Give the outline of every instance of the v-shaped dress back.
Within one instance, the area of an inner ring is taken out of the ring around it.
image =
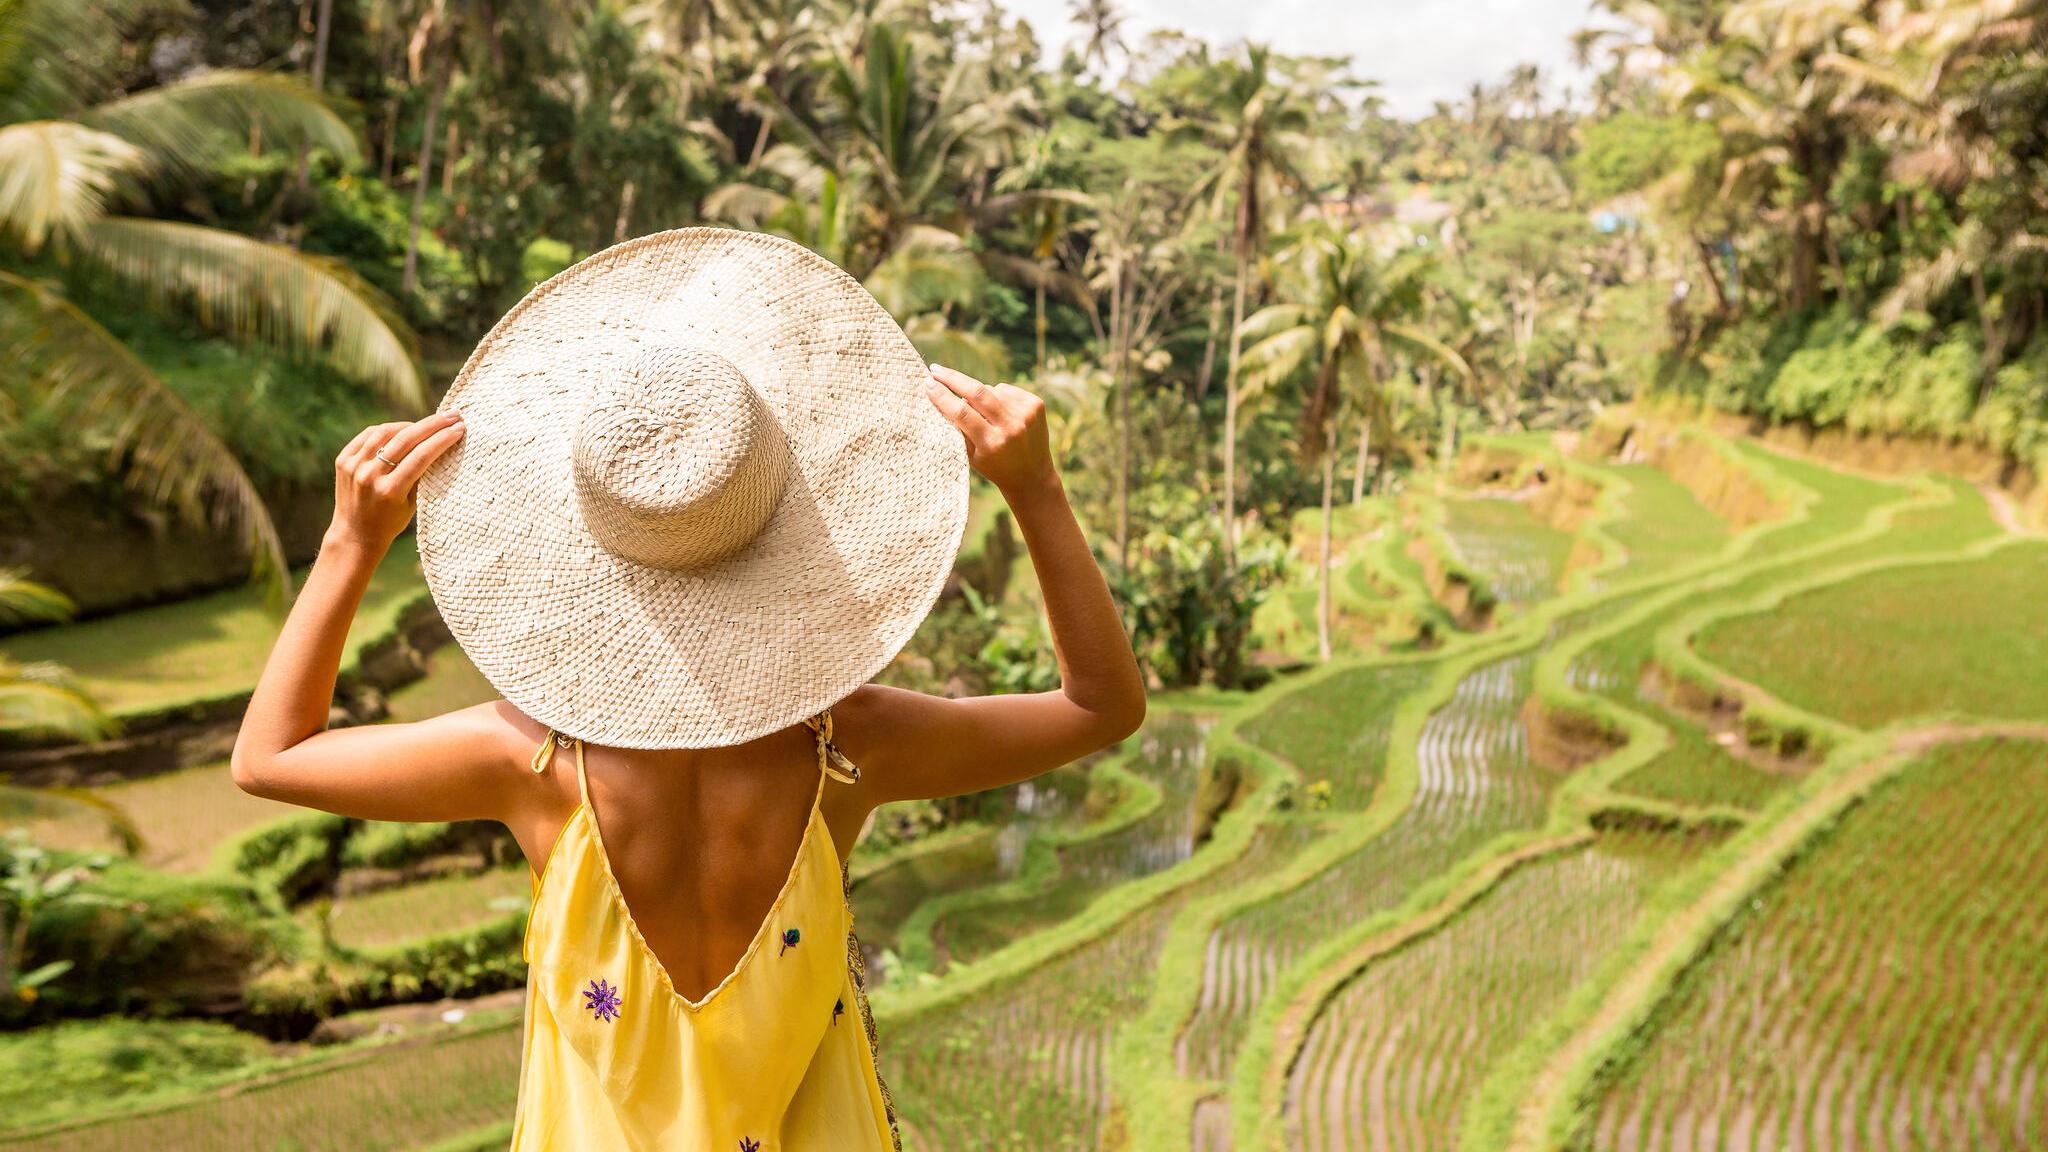
[[[849,781],[858,771],[832,746],[829,711],[809,721],[818,738],[820,778],[805,831],[783,887],[745,954],[721,983],[697,1002],[680,995],[634,923],[606,855],[584,772],[582,743],[551,732],[534,757],[534,771],[545,771],[557,746],[575,748],[581,803],[562,828],[539,878],[524,945],[529,970],[519,1100],[512,1143],[515,1152],[781,1152],[901,1150],[891,1103],[876,1068],[874,1036],[843,869],[820,806],[827,776]]]

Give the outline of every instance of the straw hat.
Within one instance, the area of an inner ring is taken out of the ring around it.
[[[589,257],[535,288],[477,345],[441,404],[461,408],[467,435],[427,471],[417,487],[417,539],[427,584],[456,641],[502,696],[537,721],[596,743],[635,749],[736,744],[798,722],[843,698],[890,662],[929,611],[949,573],[964,529],[968,490],[963,438],[926,399],[927,368],[901,328],[857,282],[822,257],[780,237],[692,227],[628,241]]]

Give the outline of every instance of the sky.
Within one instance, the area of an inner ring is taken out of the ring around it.
[[[1534,61],[1554,84],[1584,89],[1584,76],[1572,65],[1569,36],[1591,22],[1587,0],[1121,0],[1127,38],[1136,43],[1152,30],[1169,26],[1221,44],[1249,38],[1290,54],[1351,55],[1356,76],[1381,82],[1379,91],[1393,114],[1409,118],[1429,113],[1433,101],[1459,99],[1476,80],[1496,84],[1517,63]],[[1081,29],[1070,22],[1071,0],[999,0],[1005,9],[1031,22],[1049,60],[1057,60],[1062,47],[1081,38]]]

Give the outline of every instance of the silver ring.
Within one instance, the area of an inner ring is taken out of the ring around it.
[[[381,448],[372,453],[376,459],[386,464],[388,468],[396,468],[397,462],[390,459],[385,456]]]

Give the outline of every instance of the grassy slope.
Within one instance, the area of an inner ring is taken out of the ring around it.
[[[1626,550],[1630,575],[1664,572],[1720,550],[1731,536],[1728,524],[1699,502],[1690,491],[1661,469],[1642,464],[1628,465],[1608,465],[1609,470],[1629,484],[1622,517],[1607,527],[1608,533]]]
[[[2005,719],[2048,718],[2048,544],[2031,543],[2002,549],[1980,560],[1887,569],[1792,597],[1771,611],[1725,620],[1709,628],[1695,643],[1702,657],[1790,702],[1866,728],[1921,714],[1954,713]]]
[[[1499,601],[1524,605],[1558,593],[1575,538],[1543,522],[1521,501],[1502,498],[1455,498],[1444,501],[1444,530],[1463,561],[1482,576]]]
[[[11,660],[50,660],[72,669],[95,699],[115,715],[129,715],[227,697],[252,690],[274,640],[280,619],[262,605],[262,590],[245,586],[201,597],[8,637],[0,645]],[[342,665],[348,668],[364,645],[391,632],[401,608],[426,591],[410,535],[401,537],[374,574],[349,634]]]
[[[492,921],[524,907],[531,897],[533,880],[524,863],[517,867],[492,869],[475,875],[442,877],[332,902],[329,923],[336,944],[348,949],[374,949],[397,945],[423,937],[458,931]],[[301,914],[310,919],[319,914],[311,909]]]

